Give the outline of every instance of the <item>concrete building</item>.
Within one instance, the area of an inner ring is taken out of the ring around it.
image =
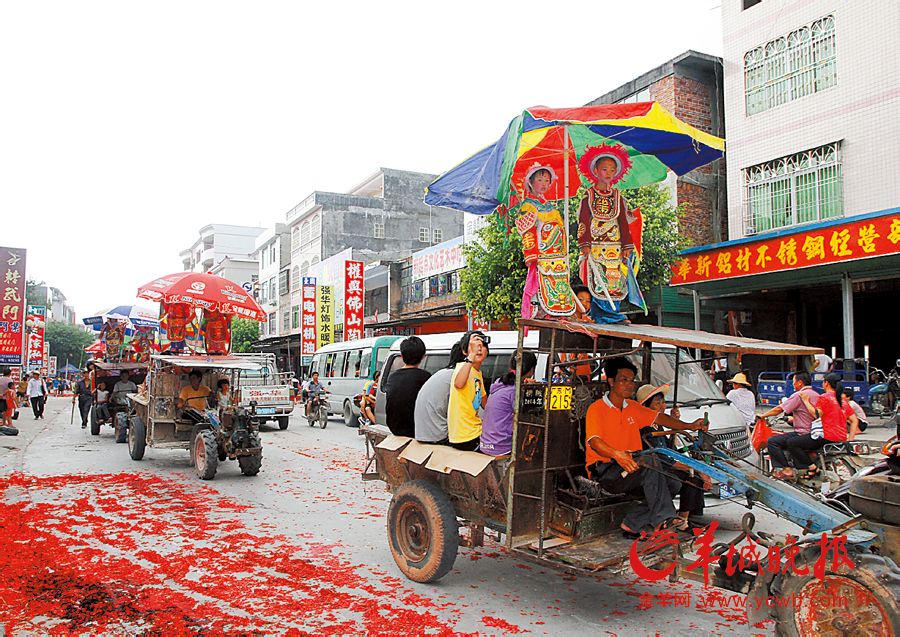
[[[269,338],[290,333],[290,270],[291,266],[290,233],[286,224],[276,223],[273,228],[268,229],[257,237],[254,249],[250,256],[259,266],[254,278],[254,295],[268,315],[268,321],[260,326],[260,338]]]
[[[721,137],[725,136],[722,59],[694,51],[687,51],[592,101],[587,105],[656,101],[681,120],[705,132]],[[670,174],[664,185],[670,189],[672,204],[683,206],[684,216],[680,224],[680,231],[694,245],[703,245],[723,240],[727,237],[727,211],[725,177],[725,160],[719,160],[680,177]],[[660,290],[646,290],[645,295],[651,312],[648,320],[663,325],[681,327],[693,327],[693,305],[691,295],[686,291],[679,294],[675,289],[665,288],[660,295]],[[708,311],[703,318],[704,327],[712,329],[714,315]]]
[[[240,259],[248,259],[250,254],[254,250],[256,238],[264,232],[265,228],[220,224],[209,224],[199,229],[199,236],[190,247],[179,253],[184,271],[205,272],[210,271],[224,259],[228,257]],[[230,277],[225,277],[240,284],[242,282]]]
[[[900,87],[900,40],[895,29],[900,19],[900,5],[872,0],[726,0],[722,5],[727,136],[728,241],[688,250],[674,282],[699,293],[702,306],[729,312],[729,326],[747,336],[762,336],[820,346],[846,358],[860,357],[868,350],[875,365],[891,367],[896,356],[894,332],[888,313],[900,288],[900,154]]]
[[[72,325],[76,325],[76,317],[74,307],[66,303],[67,298],[58,288],[43,284],[29,287],[29,297],[33,299],[38,299],[41,305],[47,307],[47,320],[61,322]]]

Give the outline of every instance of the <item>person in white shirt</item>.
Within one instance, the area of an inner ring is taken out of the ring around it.
[[[843,395],[852,409],[858,420],[858,427],[860,432],[864,432],[868,428],[867,416],[862,408],[854,399],[854,393],[852,389],[845,386],[842,390]]]
[[[26,390],[26,395],[30,400],[34,416],[34,419],[43,419],[45,395],[46,393],[45,384],[42,380],[38,371],[34,371],[28,382]]]
[[[756,400],[754,395],[749,388],[751,385],[747,379],[746,374],[739,373],[727,381],[734,388],[726,394],[726,398],[731,402],[740,413],[748,426],[752,426],[755,422],[756,418]]]
[[[813,371],[818,374],[819,373],[824,374],[830,372],[832,369],[833,363],[833,359],[826,354],[822,353],[814,356],[815,364]]]

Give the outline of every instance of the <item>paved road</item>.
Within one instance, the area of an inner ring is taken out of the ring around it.
[[[572,576],[516,561],[494,542],[478,549],[462,549],[453,571],[436,585],[419,585],[403,579],[392,560],[386,543],[385,518],[389,497],[381,484],[360,482],[364,442],[355,432],[333,419],[327,429],[311,429],[296,416],[288,430],[265,429],[263,471],[255,478],[242,477],[234,461],[223,464],[213,482],[202,482],[193,475],[187,452],[149,450],[141,463],[130,460],[125,445],[116,445],[109,427],[97,438],[69,422],[69,401],[51,398],[45,421],[35,421],[23,410],[19,437],[0,437],[0,537],[6,549],[0,557],[0,634],[44,634],[237,633],[254,630],[264,634],[417,634],[422,633],[658,635],[709,634],[754,634],[739,608],[699,609],[709,591],[691,584],[648,585],[630,576],[602,579]],[[734,528],[743,509],[730,504],[709,510],[725,527]]]

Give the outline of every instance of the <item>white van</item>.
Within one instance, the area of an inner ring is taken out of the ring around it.
[[[686,350],[682,349],[679,358],[679,380],[678,395],[682,420],[689,422],[708,414],[710,423],[710,432],[716,436],[717,444],[733,455],[743,459],[751,454],[750,440],[742,416],[727,400],[712,380]],[[485,386],[489,388],[494,379],[507,371],[510,358],[518,346],[518,331],[489,331],[489,355],[482,366]],[[451,347],[463,336],[463,332],[419,336],[426,345],[426,355],[420,367],[431,373],[448,366]],[[656,386],[668,383],[667,402],[671,405],[674,397],[675,347],[658,344],[653,347],[652,373],[651,382]],[[392,344],[384,363],[377,396],[375,414],[377,424],[385,424],[386,382],[391,372],[401,367],[400,346],[401,338]],[[538,381],[545,377],[546,355],[542,354],[539,358],[535,376]],[[531,330],[524,343],[526,348],[537,348],[539,331]],[[641,355],[637,353],[629,357],[640,371]]]

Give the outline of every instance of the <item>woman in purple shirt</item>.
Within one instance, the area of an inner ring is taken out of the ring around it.
[[[484,411],[479,451],[487,455],[496,456],[511,454],[513,410],[515,402],[515,390],[517,357],[515,353],[511,358],[508,372],[493,382],[489,394],[490,398]],[[533,378],[537,361],[535,354],[525,351],[522,355],[522,377],[523,381]]]

